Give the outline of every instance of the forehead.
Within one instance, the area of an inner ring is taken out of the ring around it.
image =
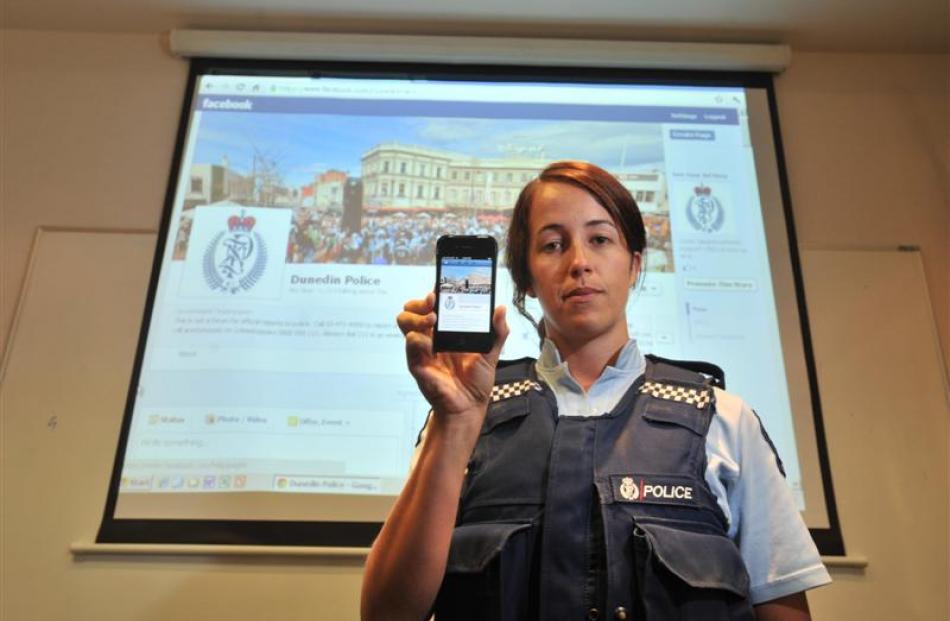
[[[590,193],[579,187],[564,183],[546,182],[539,187],[531,203],[529,215],[529,228],[534,232],[551,225],[567,228],[584,226],[593,221],[603,221],[616,224],[612,216]]]

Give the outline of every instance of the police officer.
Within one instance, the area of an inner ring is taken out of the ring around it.
[[[804,590],[830,581],[782,479],[781,464],[753,412],[739,398],[716,387],[715,367],[688,368],[641,355],[627,331],[626,307],[629,293],[640,275],[645,238],[643,220],[630,193],[606,171],[581,161],[552,163],[521,192],[508,233],[507,260],[516,289],[514,304],[523,315],[525,296],[537,297],[544,314],[537,327],[544,340],[540,360],[499,365],[499,355],[508,333],[503,305],[492,318],[498,341],[488,354],[433,354],[431,336],[435,322],[433,294],[407,302],[396,321],[405,335],[408,366],[432,410],[409,478],[367,559],[362,598],[362,619],[421,620],[434,611],[437,619],[671,619],[796,621],[810,619]]]

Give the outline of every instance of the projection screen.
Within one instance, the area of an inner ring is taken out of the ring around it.
[[[139,346],[99,541],[257,543],[368,546],[407,476],[412,451],[428,410],[405,366],[403,340],[393,320],[405,301],[434,288],[434,239],[446,233],[490,234],[504,247],[508,219],[519,190],[547,164],[560,159],[590,160],[612,172],[630,189],[644,214],[648,235],[644,277],[629,301],[629,329],[643,350],[668,358],[712,361],[724,369],[728,388],[752,403],[774,441],[803,515],[824,554],[843,553],[832,492],[770,75],[467,66],[249,62],[193,60]],[[538,355],[538,336],[513,309],[503,359]],[[502,265],[496,300],[509,303],[512,283]]]

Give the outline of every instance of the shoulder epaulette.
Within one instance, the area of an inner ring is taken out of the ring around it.
[[[492,403],[524,394],[531,390],[539,391],[543,390],[541,384],[531,379],[525,379],[520,381],[498,384],[493,387],[490,400]]]
[[[705,408],[713,398],[713,390],[710,386],[700,387],[690,387],[673,384],[654,381],[646,381],[640,388],[640,394],[647,394],[656,398],[693,405],[699,409]]]

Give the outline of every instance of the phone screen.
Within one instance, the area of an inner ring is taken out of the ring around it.
[[[488,333],[490,329],[492,298],[492,259],[468,257],[442,256],[440,260],[439,295],[439,307],[437,313],[437,330],[445,332]]]

